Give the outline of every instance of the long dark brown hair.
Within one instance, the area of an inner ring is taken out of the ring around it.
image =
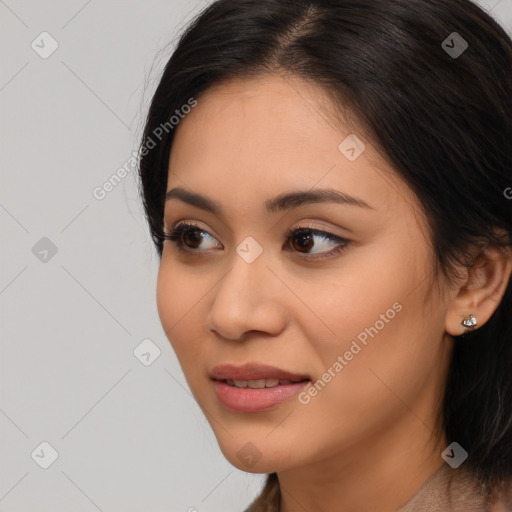
[[[286,73],[321,85],[339,107],[350,107],[367,131],[367,135],[418,197],[428,219],[437,272],[453,278],[454,263],[472,263],[467,258],[472,244],[483,243],[509,247],[512,236],[512,40],[494,19],[469,0],[217,0],[207,7],[186,29],[165,68],[150,107],[140,148],[151,138],[156,146],[140,153],[141,195],[153,242],[161,258],[163,247],[163,217],[169,157],[175,131],[168,121],[174,112],[222,81],[272,72]],[[493,486],[512,475],[512,286],[509,282],[503,299],[488,322],[455,345],[439,420],[449,441],[457,441],[470,455],[465,463],[481,481]],[[276,474],[270,474],[261,497],[248,509],[252,512],[279,510],[280,491]],[[508,234],[508,241],[496,236],[495,227]],[[167,123],[166,129],[155,138],[155,130]]]

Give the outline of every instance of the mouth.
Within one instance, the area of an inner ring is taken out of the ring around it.
[[[260,412],[277,407],[298,393],[298,392],[312,380],[306,375],[298,374],[261,364],[250,363],[242,366],[224,365],[215,367],[209,375],[214,385],[218,400],[227,409],[237,412]]]
[[[306,382],[310,379],[293,380],[285,379],[264,378],[260,379],[242,380],[229,379],[219,380],[219,382],[223,382],[230,386],[241,388],[259,389],[268,388],[274,388],[278,386],[282,386],[286,385],[295,384],[302,382]]]

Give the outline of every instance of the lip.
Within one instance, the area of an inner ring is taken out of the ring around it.
[[[254,363],[248,363],[242,366],[227,364],[217,366],[209,373],[214,385],[217,396],[222,405],[229,410],[237,412],[260,412],[275,408],[298,393],[311,381],[307,375],[296,374],[288,371],[262,364]],[[289,382],[273,387],[255,389],[251,388],[240,388],[227,384],[226,379],[243,380],[276,379]]]
[[[258,363],[247,363],[240,366],[229,364],[216,365],[210,373],[210,377],[215,380],[228,380],[226,379],[243,380],[271,379],[288,380],[299,382],[306,379],[310,380],[309,376],[305,374],[297,374],[274,367]]]
[[[248,388],[240,388],[230,385],[223,381],[213,380],[217,396],[222,405],[231,411],[248,413],[260,412],[275,408],[298,393],[311,381],[302,381],[291,384],[284,384],[269,388],[254,389]]]

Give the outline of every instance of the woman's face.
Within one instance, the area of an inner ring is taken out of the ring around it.
[[[370,460],[401,444],[413,457],[422,452],[435,423],[452,345],[444,327],[450,294],[434,297],[432,258],[426,222],[416,197],[368,142],[364,150],[353,137],[354,129],[333,120],[334,109],[319,88],[296,79],[268,76],[257,79],[235,80],[209,90],[179,125],[170,157],[167,191],[178,189],[205,197],[219,208],[214,212],[175,192],[165,205],[165,232],[185,223],[197,227],[179,236],[184,252],[173,241],[165,241],[157,285],[158,312],[164,329],[176,353],[191,390],[208,419],[226,458],[238,468],[256,473],[278,471],[320,462],[342,453],[344,462]],[[327,189],[338,194],[313,201],[306,196]],[[307,194],[297,199],[275,200],[298,192]],[[307,229],[287,237],[287,233],[300,227]]]

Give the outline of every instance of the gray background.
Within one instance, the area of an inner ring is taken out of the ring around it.
[[[224,459],[209,426],[192,397],[159,320],[156,307],[156,280],[158,259],[152,245],[139,202],[135,169],[127,165],[127,177],[101,200],[94,198],[93,189],[100,187],[129,160],[139,141],[147,106],[177,36],[191,18],[209,3],[204,0],[133,1],[66,0],[48,2],[0,0],[0,115],[1,119],[0,154],[1,181],[0,194],[1,256],[0,275],[1,350],[0,367],[0,512],[127,511],[135,512],[242,511],[260,490],[264,476],[240,472]],[[512,0],[488,0],[479,2],[512,33]],[[139,360],[133,351],[146,339],[151,348]],[[40,444],[47,441],[59,455],[47,469],[40,467],[53,461],[50,447]],[[57,51],[43,59],[53,44],[58,43]]]

